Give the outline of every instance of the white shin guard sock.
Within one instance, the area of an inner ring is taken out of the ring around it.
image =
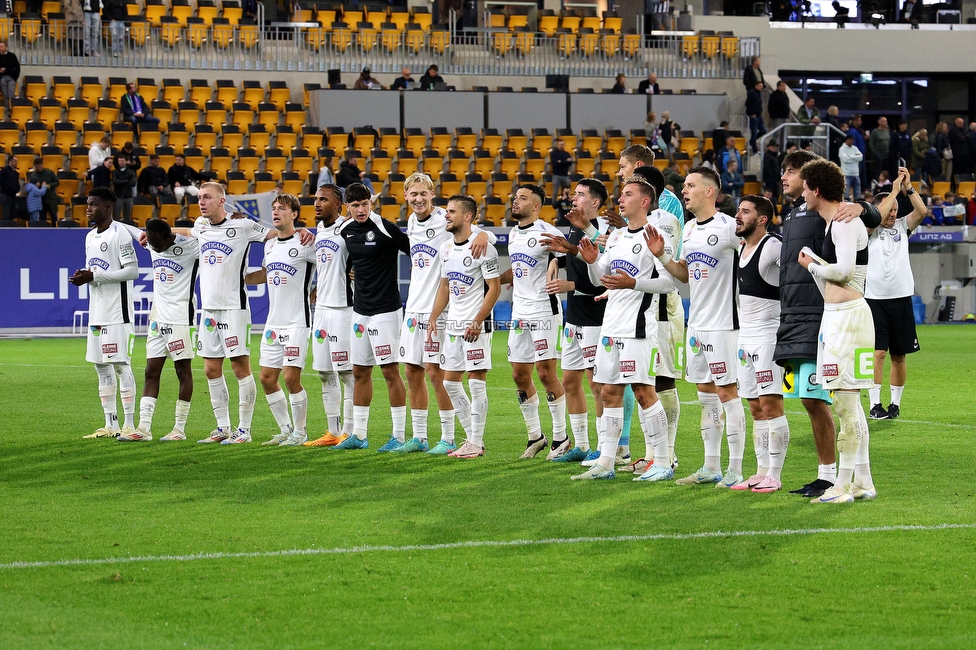
[[[413,437],[424,442],[428,441],[428,411],[420,409],[411,409],[411,417]]]
[[[342,401],[343,405],[342,414],[342,433],[352,434],[354,423],[354,406],[353,402],[354,388],[354,379],[352,371],[338,372],[339,380],[343,388],[343,396]]]
[[[488,401],[487,386],[485,381],[476,379],[469,379],[469,386],[471,393],[471,442],[476,445],[481,447],[485,446],[483,440],[484,436],[488,409]]]
[[[777,480],[781,480],[781,475],[788,449],[790,436],[790,431],[788,421],[785,415],[774,418],[775,419],[769,421],[769,469],[768,475]]]
[[[704,468],[714,472],[721,472],[721,448],[723,421],[723,411],[721,402],[717,394],[699,391],[698,396],[702,406],[701,423],[701,434],[704,445]]]
[[[225,379],[222,375],[221,377],[214,379],[208,379],[208,386],[211,402],[218,428],[223,430],[229,432],[231,425],[229,410],[229,393]]]
[[[753,420],[753,434],[754,450],[757,462],[757,475],[765,475],[769,467],[769,440],[770,424],[769,420]]]
[[[114,364],[119,377],[119,387],[124,417],[123,427],[134,428],[134,421],[136,390],[136,384],[130,363]]]
[[[566,402],[565,395],[555,398],[552,393],[547,393],[547,399],[548,405],[552,419],[553,425],[552,439],[553,443],[561,442],[567,438],[566,429]]]
[[[289,416],[287,399],[284,392],[279,389],[276,392],[266,395],[266,399],[276,423],[281,433],[290,433],[293,428],[291,420]]]
[[[603,469],[612,469],[614,466],[617,450],[623,429],[623,413],[624,409],[622,407],[610,408],[605,407],[603,416],[605,421],[606,429],[604,440],[600,449],[600,457],[598,463]]]
[[[400,443],[405,443],[406,413],[406,405],[403,406],[391,406],[392,430],[393,437]]]
[[[744,454],[746,433],[746,423],[744,409],[741,399],[737,397],[722,403],[722,407],[725,414],[727,438],[730,456],[729,461],[729,471],[742,475],[742,463]]]
[[[588,432],[588,415],[585,411],[584,413],[575,414],[573,413],[569,414],[570,425],[574,440],[574,446],[584,451],[589,451]]]
[[[668,449],[668,424],[665,410],[661,402],[657,401],[650,408],[642,410],[642,425],[648,446],[645,456],[653,456],[654,464],[660,467],[670,467],[671,459]]]
[[[105,416],[105,428],[112,430],[118,430],[117,401],[117,380],[115,371],[111,364],[94,364],[99,381],[98,386],[99,397]]]
[[[543,437],[539,415],[539,408],[540,402],[538,393],[534,394],[531,398],[521,398],[524,393],[518,391],[520,402],[519,406],[525,422],[527,433],[527,437],[530,442],[537,440]]]
[[[253,375],[249,375],[242,379],[238,379],[239,389],[239,427],[244,430],[249,432],[251,427],[253,415],[257,394],[256,384]]]
[[[299,433],[306,433],[308,402],[307,392],[304,389],[297,393],[289,394],[289,401],[291,406],[292,416],[295,431]]]
[[[443,384],[452,401],[457,418],[465,435],[469,435],[471,430],[471,403],[467,395],[461,382],[444,380]]]
[[[445,442],[453,444],[455,441],[455,410],[439,410],[439,416],[441,427],[441,440]]]
[[[152,429],[152,423],[157,399],[147,396],[143,396],[140,400],[139,418],[138,427],[150,433]]]
[[[330,372],[320,371],[320,377],[322,381],[322,396],[323,408],[327,417],[328,425],[328,431],[338,434],[342,415],[341,411],[342,403],[342,391],[340,386],[338,373],[334,372]]]
[[[676,387],[658,393],[659,400],[664,408],[668,422],[668,439],[669,453],[672,459],[675,459],[674,449],[680,414],[680,403]]]

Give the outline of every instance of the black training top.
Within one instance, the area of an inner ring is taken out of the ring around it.
[[[356,314],[367,316],[397,311],[402,305],[397,278],[397,256],[401,252],[409,256],[409,237],[394,224],[373,213],[363,224],[351,219],[341,225],[340,234],[344,238],[355,277],[355,286],[353,307]]]

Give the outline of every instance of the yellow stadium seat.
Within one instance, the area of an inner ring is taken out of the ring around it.
[[[413,28],[414,24],[408,25],[404,35],[404,43],[407,51],[415,55],[423,48],[425,41],[425,34],[422,30]]]
[[[592,30],[588,28],[580,28],[579,33],[579,48],[582,55],[589,57],[593,56],[597,51],[600,45],[600,36]]]
[[[8,120],[16,123],[22,130],[25,126],[33,117],[34,107],[30,100],[16,97],[11,100],[11,105],[10,114]]]
[[[528,20],[528,14],[519,14],[513,13],[508,16],[507,26],[510,31],[516,31],[527,28]]]
[[[200,120],[201,110],[198,104],[194,101],[181,101],[178,105],[179,117],[178,121],[184,124],[189,125],[197,124]]]
[[[104,90],[100,80],[96,77],[82,77],[80,83],[78,97],[85,100],[92,109],[96,108],[98,100],[102,98]]]
[[[129,37],[133,44],[140,47],[145,46],[150,33],[151,26],[147,21],[135,19],[129,23]]]
[[[285,193],[297,196],[301,195],[303,190],[304,184],[303,176],[293,172],[282,172],[281,181],[281,191]],[[311,220],[305,220],[304,210],[299,211],[301,215],[300,219],[305,221],[308,226],[314,223],[314,206],[312,206]]]
[[[331,36],[332,47],[339,52],[345,52],[350,46],[352,42],[353,32],[346,24],[341,22],[333,24],[333,30]]]
[[[147,21],[154,27],[160,27],[162,23],[162,19],[166,16],[166,10],[167,8],[163,0],[146,0],[145,5],[145,16]]]
[[[298,136],[294,129],[289,124],[280,124],[275,126],[275,146],[283,150],[291,150],[297,146],[297,140]]]
[[[245,148],[238,149],[237,162],[237,169],[250,178],[258,171],[260,164],[260,159],[254,150],[249,148]]]
[[[365,22],[360,22],[357,26],[359,47],[362,52],[370,52],[376,47],[378,40],[378,31],[373,27],[371,23]]]
[[[177,19],[180,24],[184,25],[188,25],[188,20],[194,13],[193,8],[187,0],[171,0],[171,10],[170,15]],[[198,19],[202,22],[202,19]]]
[[[314,20],[318,22],[327,29],[331,28],[333,23],[337,22],[338,14],[337,10],[333,8],[318,6],[316,9]]]
[[[713,35],[705,35],[703,34],[701,38],[701,54],[706,58],[713,58],[718,54],[720,46],[720,37]]]
[[[623,49],[625,57],[632,59],[641,48],[642,42],[642,37],[640,34],[632,33],[628,33],[623,35]]]
[[[314,166],[314,159],[309,155],[307,151],[303,149],[298,153],[293,151],[290,160],[290,171],[299,175],[299,177],[304,178],[311,172]]]
[[[535,42],[535,33],[530,31],[527,27],[524,27],[515,32],[515,48],[517,53],[521,56],[526,56],[530,53]]]
[[[407,24],[410,22],[410,16],[408,11],[394,11],[396,10],[390,12],[389,21],[397,26],[401,31],[405,29]]]
[[[422,30],[428,31],[431,29],[432,21],[432,15],[427,7],[414,7],[411,12],[411,22],[418,24]]]
[[[288,158],[282,153],[280,149],[269,149],[265,151],[265,172],[270,173],[275,180],[280,180],[282,173],[286,170],[288,162]]]
[[[285,103],[285,110],[284,123],[292,127],[295,132],[299,132],[304,125],[306,120],[306,112],[301,103]]]
[[[259,38],[258,26],[250,20],[242,20],[238,26],[237,31],[237,38],[239,43],[246,49],[252,49],[257,45]]]
[[[177,150],[181,150],[186,147],[189,143],[190,134],[187,130],[184,124],[178,122],[168,124],[167,131],[167,146]]]
[[[68,99],[74,97],[75,91],[75,86],[71,78],[67,76],[53,76],[50,97],[58,101],[62,106],[66,106]]]
[[[407,128],[405,133],[404,148],[412,152],[414,156],[419,158],[426,147],[427,139],[427,135],[418,129]]]
[[[221,5],[221,17],[226,18],[231,25],[237,25],[240,23],[243,16],[243,10],[239,1],[240,0],[225,0]]]
[[[97,122],[88,122],[83,125],[82,134],[82,144],[86,147],[90,148],[92,144],[100,140],[107,135],[103,125]]]
[[[214,0],[198,0],[197,5],[197,10],[196,15],[202,19],[206,25],[211,25],[218,16],[219,11]]]
[[[53,145],[61,147],[63,149],[67,150],[76,145],[78,138],[78,130],[71,124],[67,122],[59,122],[55,124]]]
[[[402,38],[402,30],[392,23],[383,23],[381,30],[381,38],[383,49],[387,52],[392,53],[400,49]]]
[[[538,17],[538,30],[544,34],[548,38],[554,37],[559,27],[559,17],[550,11],[552,10],[547,10],[540,13]]]
[[[699,54],[699,50],[700,40],[698,34],[691,36],[683,36],[681,42],[682,55],[687,59],[692,58]]]
[[[314,28],[308,28],[304,33],[305,42],[312,50],[317,51],[325,47],[331,30],[325,27],[316,27]]]
[[[279,111],[284,112],[287,103],[291,101],[291,94],[289,89],[284,81],[270,81],[268,85],[268,102],[275,105]]]
[[[509,32],[504,31],[491,32],[491,43],[492,51],[498,56],[505,56],[512,47],[513,37]]]
[[[62,105],[57,99],[49,98],[41,98],[40,103],[38,121],[44,123],[49,130],[53,131],[56,123],[61,120],[62,110]]]
[[[50,132],[44,123],[31,121],[26,123],[25,138],[25,145],[31,147],[36,151],[40,151],[42,147],[48,144]]]
[[[220,126],[221,142],[220,147],[233,151],[243,146],[244,135],[241,128],[236,125],[230,124],[223,124]],[[206,150],[216,145],[216,127],[204,141],[200,141],[201,132],[198,126],[197,133],[197,139],[194,146],[200,147]]]
[[[616,12],[606,11],[603,14],[603,23],[602,28],[620,34],[622,27],[622,18],[618,16]]]
[[[23,77],[23,92],[22,96],[31,101],[34,106],[38,106],[40,99],[44,96],[47,91],[47,84],[43,77],[35,75],[27,75]]]
[[[168,102],[172,105],[176,105],[185,99],[185,90],[182,82],[178,79],[163,79],[162,95],[162,99]]]
[[[739,40],[737,37],[729,35],[721,35],[721,49],[722,55],[728,59],[732,59],[738,56],[739,52]]]
[[[33,45],[40,37],[42,30],[42,21],[38,18],[29,18],[21,16],[20,25],[21,38],[26,45]]]
[[[611,58],[616,56],[620,53],[621,39],[621,34],[606,29],[601,30],[602,50],[605,57]]]
[[[271,133],[261,124],[252,124],[248,126],[248,147],[257,151],[263,150],[270,146]]]
[[[163,44],[169,47],[175,47],[181,39],[182,28],[177,19],[171,16],[161,16],[160,35]]]
[[[61,44],[65,42],[67,35],[67,24],[63,13],[54,12],[49,14],[48,23],[51,37],[56,43]]]
[[[577,33],[566,31],[560,29],[557,35],[557,50],[562,57],[569,57],[576,51],[577,37]]]
[[[468,156],[472,156],[477,146],[478,134],[474,133],[472,129],[468,128],[459,128],[455,130],[455,148],[463,152]]]
[[[450,33],[446,30],[433,30],[429,32],[429,46],[432,52],[438,55],[443,55],[450,43]]]
[[[234,39],[234,26],[230,24],[226,18],[216,17],[211,20],[211,33],[214,45],[223,49],[229,48]]]
[[[206,79],[191,79],[188,101],[194,102],[200,105],[204,105],[213,97],[213,90],[209,83]]]
[[[227,121],[227,116],[228,112],[226,106],[222,103],[218,101],[208,101],[205,106],[204,122],[216,130]]]

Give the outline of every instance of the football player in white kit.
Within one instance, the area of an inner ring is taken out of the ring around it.
[[[175,231],[181,234],[189,234],[200,242],[201,271],[200,276],[203,326],[199,333],[198,350],[205,360],[204,365],[217,428],[199,443],[237,444],[251,442],[250,430],[256,396],[256,384],[250,368],[250,348],[251,318],[244,279],[250,244],[275,238],[279,233],[248,219],[232,219],[225,209],[224,187],[214,181],[201,184],[198,200],[201,214],[190,231]],[[229,394],[223,372],[224,358],[230,358],[231,366],[239,385],[239,424],[235,430],[230,427]],[[302,242],[312,242],[313,235],[303,228],[299,235]]]
[[[317,226],[315,241],[317,276],[312,336],[313,369],[319,372],[322,383],[322,402],[328,421],[328,429],[320,438],[306,442],[305,446],[335,446],[351,435],[353,419],[353,385],[352,360],[350,351],[352,331],[352,282],[345,241],[338,232],[345,219],[339,214],[343,204],[342,189],[333,184],[323,184],[316,191],[314,204]]]
[[[511,267],[501,275],[501,283],[513,285],[513,309],[508,341],[508,359],[512,366],[520,408],[526,425],[528,438],[526,449],[521,458],[534,458],[548,443],[542,431],[539,415],[539,400],[532,377],[533,367],[544,386],[553,423],[551,460],[561,454],[560,450],[567,446],[565,395],[556,371],[557,342],[562,320],[557,296],[547,294],[548,267],[553,254],[543,244],[541,236],[563,237],[559,230],[539,218],[541,208],[545,203],[545,191],[536,185],[520,185],[512,199],[512,216],[519,224],[511,230],[508,244]]]
[[[681,485],[714,483],[718,487],[728,488],[742,481],[742,462],[745,440],[745,413],[737,392],[738,294],[735,279],[739,240],[735,233],[736,223],[732,217],[716,210],[714,201],[722,186],[718,175],[710,168],[694,167],[689,170],[683,191],[687,208],[696,216],[695,220],[685,224],[680,259],[672,259],[658,243],[653,244],[654,253],[674,278],[690,284],[690,306],[686,342],[686,380],[696,384],[702,407],[701,427],[705,450],[704,466],[693,474],[676,482]],[[724,477],[721,468],[721,449],[723,412],[729,448],[729,465]]]
[[[315,250],[312,244],[301,244],[294,227],[300,211],[300,202],[294,195],[281,193],[272,202],[272,218],[279,235],[266,243],[263,267],[244,276],[247,284],[267,283],[269,299],[269,312],[261,342],[260,379],[270,408],[280,432],[262,445],[294,446],[302,445],[308,440],[306,433],[308,398],[301,382],[301,374],[307,355],[312,316],[309,289],[315,270]],[[283,373],[289,394],[287,400],[278,380]],[[289,402],[291,407],[291,419],[288,412]]]
[[[439,251],[440,283],[429,322],[428,337],[433,341],[442,331],[441,366],[445,373],[445,379],[460,386],[464,373],[468,374],[470,393],[470,428],[465,430],[467,437],[464,444],[446,455],[461,459],[477,458],[485,454],[483,440],[488,409],[487,373],[491,368],[491,313],[500,293],[497,251],[490,244],[479,258],[474,255],[472,223],[477,213],[477,205],[471,196],[455,195],[449,199],[446,211],[447,230],[453,238],[442,244]]]
[[[153,276],[153,302],[146,342],[146,364],[144,388],[139,407],[139,423],[135,431],[118,437],[122,441],[152,441],[152,426],[159,390],[161,373],[167,358],[171,358],[180,385],[173,430],[162,437],[160,441],[181,441],[186,439],[185,432],[193,390],[193,381],[191,363],[195,355],[196,335],[195,288],[199,267],[199,243],[193,238],[175,234],[165,220],[153,219],[146,224],[146,235],[152,260]],[[142,232],[130,227],[135,237],[139,237]]]
[[[411,273],[408,294],[399,341],[399,359],[404,364],[409,396],[413,437],[400,446],[393,442],[390,451],[401,453],[429,452],[435,455],[443,455],[456,449],[454,442],[455,406],[463,427],[469,427],[471,407],[460,381],[445,382],[444,373],[439,363],[442,357],[443,335],[428,337],[427,327],[440,282],[441,261],[439,255],[440,248],[453,238],[446,228],[447,222],[444,208],[433,206],[434,184],[428,175],[418,172],[409,176],[403,183],[404,197],[410,212],[406,233],[410,240]],[[425,376],[430,379],[439,408],[442,436],[438,444],[431,449],[428,442],[428,419],[429,397]],[[495,243],[495,236],[475,227],[471,246],[473,259],[480,259],[488,243]]]
[[[874,324],[871,311],[863,296],[868,262],[868,236],[866,227],[860,219],[850,221],[834,220],[843,197],[845,180],[838,166],[826,160],[817,160],[804,165],[800,173],[804,186],[803,196],[809,209],[817,212],[826,222],[826,232],[820,256],[815,258],[807,248],[801,251],[797,261],[812,274],[824,298],[825,306],[818,339],[817,377],[826,390],[834,390],[834,409],[840,423],[837,439],[838,469],[836,482],[821,495],[812,499],[811,503],[828,504],[852,502],[856,499],[870,500],[877,497],[869,464],[869,429],[860,398],[860,389],[869,389],[873,384],[874,342]]]
[[[99,381],[99,394],[105,417],[105,425],[84,438],[115,437],[121,433],[133,433],[136,385],[130,362],[134,333],[133,281],[138,275],[138,264],[131,235],[122,225],[112,221],[116,196],[109,188],[93,188],[87,199],[86,216],[95,227],[87,233],[85,245],[86,267],[75,272],[69,279],[74,286],[89,285],[89,321],[86,360],[94,364]],[[119,429],[116,396],[120,388],[124,416],[123,427]]]
[[[615,477],[614,466],[623,423],[623,399],[626,385],[631,385],[636,399],[643,411],[642,424],[647,449],[653,452],[654,463],[636,480],[647,481],[669,480],[674,476],[668,449],[668,425],[664,408],[657,397],[651,375],[657,336],[658,294],[670,291],[674,286],[672,276],[658,273],[658,263],[647,246],[654,236],[658,236],[663,250],[672,255],[674,250],[652,229],[645,230],[649,208],[656,200],[655,190],[644,178],[635,176],[625,179],[618,202],[621,214],[627,220],[627,228],[612,231],[602,255],[588,238],[580,241],[580,255],[587,264],[591,281],[601,284],[609,290],[602,295],[607,301],[595,367],[595,381],[603,385],[604,413],[606,432],[598,461],[585,472],[571,478],[575,480],[611,479]]]
[[[789,425],[784,413],[782,388],[782,369],[775,361],[776,336],[780,321],[780,300],[779,287],[781,240],[767,232],[767,225],[772,221],[774,210],[772,203],[763,196],[747,195],[741,199],[735,219],[737,224],[736,234],[743,240],[740,246],[737,278],[741,310],[738,357],[741,367],[739,371],[739,393],[748,403],[753,419],[753,439],[758,471],[749,478],[731,487],[732,490],[751,490],[758,493],[769,493],[781,489],[781,474],[789,442]]]

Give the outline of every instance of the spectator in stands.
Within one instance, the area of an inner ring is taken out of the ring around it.
[[[151,114],[151,109],[150,105],[142,96],[137,93],[135,82],[129,82],[126,87],[128,92],[120,99],[120,110],[123,120],[132,124],[134,135],[138,141],[139,127],[142,124],[159,124],[159,119]]]
[[[957,117],[954,122],[954,126],[949,130],[948,135],[949,144],[952,153],[953,171],[953,175],[973,173],[969,155],[969,145],[967,135],[965,129],[965,123],[963,117]],[[947,180],[952,180],[952,177],[947,176]]]
[[[333,161],[333,156],[327,156],[323,158],[316,185],[317,188],[327,185],[335,184],[335,176],[332,169]]]
[[[354,150],[350,150],[346,155],[346,159],[340,162],[338,174],[336,176],[336,183],[340,188],[344,189],[353,183],[361,183],[367,187],[372,195],[376,195],[370,180],[367,176],[366,172],[359,169],[357,165],[358,161],[358,152]]]
[[[729,135],[726,140],[725,146],[717,158],[717,164],[719,173],[726,171],[730,160],[734,160],[739,168],[741,165],[741,156],[735,145],[735,136]]]
[[[93,143],[89,151],[89,171],[94,170],[100,167],[105,159],[111,157],[111,140],[109,136],[105,136],[98,141]]]
[[[657,73],[651,72],[647,79],[641,81],[638,86],[637,93],[640,94],[659,94],[661,93],[656,74]]]
[[[364,67],[359,78],[356,81],[353,88],[357,90],[364,90],[381,89],[382,87],[380,83],[376,79],[371,76],[371,69],[368,67]]]
[[[665,178],[666,184],[671,191],[678,196],[680,196],[683,188],[684,177],[680,172],[677,162],[672,162],[668,167],[663,170],[663,174]]]
[[[626,77],[624,73],[619,73],[615,78],[615,83],[609,92],[612,94],[625,94],[627,90],[625,85]]]
[[[766,129],[763,119],[763,104],[762,100],[763,82],[757,82],[755,86],[747,92],[745,108],[749,121],[750,134],[751,136],[749,144],[751,153],[758,153],[757,146],[757,139],[766,133]]]
[[[877,179],[873,180],[871,184],[871,191],[874,196],[881,192],[891,192],[892,183],[889,176],[889,172],[886,170],[881,170]]]
[[[778,202],[780,194],[782,190],[782,159],[779,152],[779,142],[775,139],[768,140],[762,163],[762,178],[764,190],[770,193],[771,200],[774,205]]]
[[[114,156],[116,169],[118,168],[120,158],[125,158],[129,168],[136,172],[141,168],[141,159],[135,151],[134,146],[132,142],[127,141],[119,152]]]
[[[18,162],[16,156],[12,155],[7,159],[7,163],[0,171],[0,209],[3,213],[3,219],[9,221],[14,218],[14,209],[17,204],[17,195],[20,194],[20,173],[17,169]]]
[[[839,165],[839,150],[845,140],[845,135],[836,131],[846,131],[845,126],[839,117],[839,108],[835,105],[830,105],[827,110],[824,122],[838,130],[828,129],[829,147],[829,159],[834,163]]]
[[[971,122],[969,125],[969,129],[967,132],[967,137],[969,154],[969,158],[971,165],[976,166],[976,122]],[[973,169],[972,167],[966,172],[961,173],[973,173]]]
[[[722,151],[725,147],[726,141],[729,135],[728,127],[729,125],[728,121],[723,120],[720,124],[718,128],[714,129],[712,133],[712,149],[717,153]]]
[[[126,30],[125,23],[128,19],[126,4],[126,0],[102,0],[103,8],[103,18],[110,21],[110,27],[112,56],[117,57],[122,55]]]
[[[43,199],[47,192],[48,188],[47,184],[39,181],[29,181],[25,184],[24,189],[26,196],[26,204],[30,223],[41,223]]]
[[[60,183],[56,173],[52,170],[45,168],[43,164],[43,158],[40,156],[35,156],[33,160],[34,167],[28,174],[28,182],[33,183],[39,182],[47,186],[50,190],[43,195],[41,211],[50,215],[52,225],[56,225],[58,218],[58,207],[60,200],[57,194],[56,189]]]
[[[944,162],[939,152],[935,146],[929,146],[926,152],[921,166],[920,177],[928,186],[937,180],[941,176]]]
[[[680,125],[671,120],[670,112],[666,110],[662,112],[660,127],[661,138],[668,148],[668,155],[676,146],[676,140],[680,132]]]
[[[82,0],[82,9],[84,13],[84,33],[83,37],[84,45],[84,54],[87,56],[99,56],[101,53],[101,40],[102,36],[101,25],[101,0]]]
[[[9,115],[11,108],[11,101],[16,95],[17,82],[20,75],[20,63],[18,57],[13,53],[8,50],[8,46],[6,40],[0,40],[0,93],[2,93],[4,103]]]
[[[970,198],[966,206],[966,221],[967,225],[976,225],[976,192],[974,192]]]
[[[170,186],[167,171],[160,166],[160,161],[159,156],[152,153],[149,157],[149,165],[141,171],[138,178],[137,188],[139,193],[155,198],[164,195],[170,196],[174,194]]]
[[[948,138],[949,128],[947,122],[938,122],[933,133],[930,137],[930,142],[937,150],[940,156],[942,169],[941,173],[942,179],[947,179],[951,177],[953,164],[952,155],[952,151]]]
[[[750,61],[750,64],[745,68],[743,76],[743,81],[746,91],[753,89],[757,83],[763,83],[765,87],[765,82],[761,68],[761,60],[759,56],[753,56]]]
[[[912,150],[910,162],[911,170],[916,174],[920,174],[926,153],[929,148],[928,131],[923,128],[918,131],[912,136],[911,141]]]
[[[445,85],[445,81],[439,74],[439,69],[436,64],[432,64],[421,78],[420,85],[420,90],[434,90],[438,84]]]
[[[922,5],[916,0],[906,0],[901,10],[900,21],[903,22],[910,23],[913,29],[918,29],[919,21],[921,17]]]
[[[555,226],[571,226],[572,224],[566,218],[566,214],[573,209],[572,199],[569,186],[565,186],[562,190],[561,194],[554,198],[554,204],[557,211],[557,218]]]
[[[110,188],[112,181],[112,172],[114,164],[113,158],[109,156],[104,159],[98,167],[89,171],[88,176],[92,183],[92,188],[99,187]]]
[[[893,171],[897,174],[898,169],[907,166],[912,157],[912,140],[911,135],[908,130],[908,122],[901,119],[898,123],[897,130],[892,135],[892,144],[896,154],[892,156],[892,164],[897,163],[896,167]]]
[[[867,156],[867,145],[862,127],[862,119],[859,115],[855,115],[851,119],[848,132],[854,132],[854,146],[857,147],[862,154],[862,161],[859,163],[861,187],[864,188],[868,185],[867,180],[866,162]]]
[[[859,170],[859,165],[864,156],[854,144],[854,135],[849,128],[844,143],[840,148],[839,153],[840,166],[845,179],[846,186],[845,197],[849,195],[851,202],[857,201],[861,194],[861,190]]]
[[[965,219],[966,215],[966,204],[964,200],[960,200],[953,192],[950,191],[945,193],[945,197],[942,203],[943,225],[961,225]]]
[[[569,187],[570,183],[569,175],[571,167],[575,162],[569,152],[565,151],[565,142],[561,139],[557,139],[554,148],[550,150],[550,172],[552,176],[553,190],[553,205],[555,206],[555,197],[559,195],[562,187]]]
[[[181,154],[176,154],[174,160],[174,165],[169,168],[168,172],[168,178],[177,202],[182,203],[184,196],[188,195],[196,198],[199,194],[199,188],[194,184],[201,179],[199,173],[185,164],[185,157]]]
[[[127,166],[127,158],[121,157],[112,175],[112,186],[117,198],[115,205],[114,219],[118,221],[131,222],[132,205],[137,183],[137,179],[135,171]]]
[[[701,161],[700,166],[705,167],[714,171],[718,174],[720,173],[716,168],[716,162],[715,164],[716,155],[714,149],[706,149],[701,156]]]
[[[730,194],[726,194],[724,191],[720,191],[716,197],[716,202],[715,206],[717,210],[733,217],[737,210],[736,202]]]
[[[405,90],[410,88],[412,84],[416,84],[411,75],[411,71],[409,67],[403,67],[401,73],[401,77],[397,78],[392,84],[391,89],[396,90]]]
[[[254,20],[257,16],[257,0],[242,0],[242,5],[241,5],[243,17]],[[266,15],[264,20],[268,21],[270,18]]]
[[[815,105],[815,99],[812,97],[808,97],[803,105],[799,110],[797,116],[798,121],[807,127],[799,130],[799,135],[813,135],[821,120],[819,110]]]
[[[661,149],[661,148],[657,141],[660,139],[660,129],[658,123],[656,114],[652,111],[647,113],[643,127],[645,134],[646,146],[649,148],[654,148]]]
[[[721,174],[722,188],[722,192],[731,196],[734,201],[738,201],[741,196],[741,191],[744,185],[744,180],[739,170],[737,161],[733,159],[728,161],[727,169]]]
[[[871,131],[868,142],[873,162],[873,175],[876,179],[882,170],[888,170],[890,165],[890,160],[892,149],[891,132],[888,126],[887,118],[882,116],[878,120],[877,127]]]
[[[787,93],[787,86],[785,82],[781,80],[777,84],[775,89],[770,95],[767,105],[767,109],[770,119],[770,131],[781,125],[790,121],[790,112],[789,97]],[[780,136],[781,140],[786,135],[784,134]]]

